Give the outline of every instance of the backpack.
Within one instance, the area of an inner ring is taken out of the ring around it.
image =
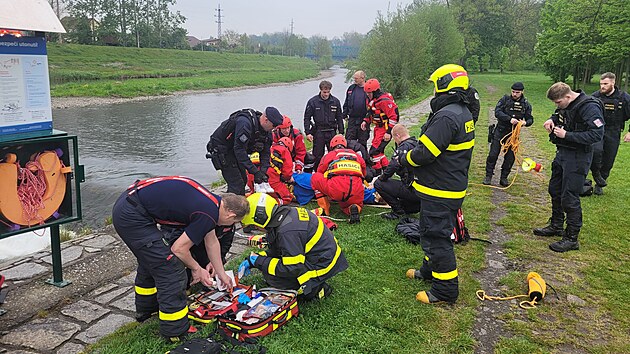
[[[451,239],[453,243],[458,244],[456,243],[461,243],[465,244],[471,239],[467,228],[465,225],[463,213],[461,207],[457,212],[457,218],[453,232],[451,235]]]
[[[407,240],[413,244],[421,244],[421,237],[420,233],[419,220],[414,218],[405,217],[400,220],[396,227],[396,231],[404,236]],[[451,241],[455,244],[461,243],[464,244],[468,242],[471,238],[464,222],[463,212],[460,207],[457,212],[457,218],[451,237]]]

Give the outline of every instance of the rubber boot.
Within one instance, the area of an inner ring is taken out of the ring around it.
[[[540,228],[537,228],[533,230],[533,234],[537,236],[562,236],[564,233],[563,225],[563,221],[559,222],[554,220],[553,221],[550,219],[548,224],[544,227]]]
[[[561,240],[553,243],[548,246],[553,251],[561,253],[566,252],[572,250],[579,250],[578,236],[579,232],[569,231],[565,231],[565,232]]]
[[[360,223],[360,214],[361,208],[356,204],[352,204],[349,208],[350,214],[349,223],[351,224]]]
[[[316,199],[317,201],[318,206],[322,208],[325,216],[331,215],[330,214],[330,202],[327,197],[324,196]]]
[[[422,292],[418,292],[416,296],[416,300],[426,304],[452,304],[452,302],[448,302],[437,299],[430,291],[420,291]]]
[[[427,278],[423,277],[422,273],[420,270],[412,269],[408,269],[406,273],[406,277],[412,279],[417,279],[422,280],[428,282],[432,282],[432,278]]]

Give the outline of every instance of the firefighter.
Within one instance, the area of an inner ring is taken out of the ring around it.
[[[271,157],[270,166],[267,173],[269,177],[269,183],[273,189],[281,205],[290,203],[293,199],[293,195],[290,191],[287,184],[293,183],[293,161],[291,155],[294,148],[292,140],[287,137],[281,137],[278,142],[273,144],[271,148]]]
[[[458,275],[453,245],[450,237],[455,225],[457,211],[462,205],[468,183],[468,171],[474,145],[475,125],[467,106],[466,94],[469,84],[468,74],[463,67],[453,64],[447,64],[434,71],[428,80],[433,81],[435,96],[430,103],[433,113],[422,128],[418,144],[414,149],[399,157],[399,163],[404,167],[413,167],[416,181],[412,183],[413,188],[418,192],[421,200],[420,211],[420,230],[423,230],[421,243],[425,256],[419,272],[423,278],[432,281],[431,290],[418,292],[415,298],[422,303],[431,304],[442,302],[454,303],[458,296]]]
[[[392,160],[379,177],[374,184],[375,189],[387,204],[391,206],[392,211],[382,215],[385,219],[392,220],[396,220],[402,217],[406,214],[411,214],[419,211],[420,203],[420,197],[412,187],[413,177],[413,169],[401,166],[395,157],[403,155],[412,150],[418,145],[417,140],[411,137],[406,127],[400,123],[392,128],[392,135],[396,145]],[[395,173],[400,176],[400,180],[391,179]]]
[[[556,252],[563,252],[579,249],[578,236],[582,226],[582,211],[579,195],[582,191],[583,187],[593,156],[593,145],[602,140],[604,132],[604,125],[603,108],[600,100],[587,95],[580,91],[574,92],[567,83],[559,82],[552,85],[547,92],[547,98],[554,102],[557,108],[553,115],[543,125],[550,134],[550,141],[556,145],[556,154],[552,163],[550,179],[548,189],[552,204],[552,214],[547,226],[532,230],[536,236],[562,236],[562,239],[549,245],[550,249]],[[563,228],[566,217],[566,229]]]
[[[361,129],[361,124],[366,116],[367,114],[367,96],[364,90],[364,86],[366,79],[365,71],[356,71],[353,76],[354,83],[348,87],[345,100],[343,106],[343,115],[347,120],[346,138],[348,142],[355,140],[357,141],[367,149],[367,142],[371,131]]]
[[[505,140],[507,135],[511,135],[513,127],[523,120],[525,121],[525,126],[528,127],[533,124],[532,107],[523,94],[524,86],[522,82],[516,82],[511,87],[511,94],[503,96],[498,102],[495,108],[495,116],[497,120],[496,126],[494,130],[492,141],[486,164],[486,174],[482,184],[490,185],[493,176],[495,165],[502,148],[501,142]],[[504,187],[509,186],[508,176],[511,170],[515,160],[515,156],[514,152],[511,148],[506,151],[501,168],[501,172],[499,184]]]
[[[304,162],[307,151],[304,141],[304,137],[299,129],[293,127],[291,119],[285,115],[283,117],[283,123],[274,130],[272,134],[273,138],[273,142],[278,142],[280,138],[287,137],[293,142],[293,149],[291,153],[294,165],[293,170],[298,173],[302,173],[304,166]]]
[[[319,162],[324,155],[324,150],[331,151],[330,141],[337,133],[344,134],[344,127],[342,111],[342,107],[340,101],[330,93],[332,87],[332,83],[324,79],[319,85],[320,93],[309,99],[306,105],[304,116],[304,127],[307,140],[314,143],[312,151],[315,157],[315,168],[317,168]]]
[[[215,169],[222,171],[222,175],[228,186],[227,192],[244,195],[248,172],[254,175],[255,183],[260,184],[268,181],[267,171],[269,164],[270,147],[272,142],[271,130],[283,123],[283,117],[275,107],[267,107],[264,113],[258,112],[252,109],[243,109],[235,112],[214,131],[207,145],[207,152],[206,157],[211,159]],[[249,155],[255,152],[259,152],[261,164],[259,168],[251,162]]]
[[[257,254],[253,253],[239,265],[239,273],[249,274],[251,268],[256,268],[261,271],[267,283],[274,288],[297,290],[303,300],[321,299],[331,294],[333,288],[325,282],[335,275],[348,268],[345,256],[332,233],[324,224],[320,218],[306,209],[278,205],[275,199],[265,194],[255,193],[247,197],[250,207],[249,213],[244,217],[242,222],[264,228],[267,232],[268,251]]]
[[[370,149],[369,154],[373,162],[373,166],[377,174],[380,174],[383,168],[387,166],[389,162],[384,153],[385,148],[391,139],[391,129],[398,123],[399,117],[398,107],[394,101],[393,96],[389,93],[381,91],[379,81],[373,78],[368,80],[364,85],[364,89],[367,95],[369,101],[368,106],[368,112],[366,117],[361,125],[361,130],[367,130],[372,122],[375,124],[374,133]]]
[[[136,317],[140,322],[155,312],[159,313],[161,335],[172,341],[177,341],[187,334],[189,328],[186,289],[188,284],[186,272],[186,267],[192,271],[192,284],[199,282],[208,287],[213,285],[212,277],[214,273],[224,283],[231,284],[222,264],[220,245],[215,232],[216,227],[230,226],[239,221],[249,212],[249,206],[245,197],[229,193],[221,196],[213,194],[197,182],[189,178],[180,176],[167,176],[148,179],[136,182],[120,195],[113,208],[113,225],[121,238],[137,258],[138,266],[135,282],[136,300]],[[210,262],[204,269],[191,255],[191,247],[205,242],[207,256]],[[157,224],[185,229],[183,233],[166,232],[158,228]]]
[[[354,151],[347,148],[347,143],[344,136],[340,134],[334,137],[331,141],[332,150],[321,160],[316,173],[314,173],[311,179],[311,184],[314,191],[319,206],[322,208],[325,215],[330,215],[330,200],[338,202],[341,209],[344,213],[350,216],[349,222],[352,224],[360,222],[360,217],[359,215],[363,205],[364,195],[364,186],[363,182],[366,171],[366,165],[363,159]]]
[[[369,156],[367,148],[360,142],[357,140],[347,140],[347,148],[356,152],[363,159],[366,164],[366,174],[364,178],[366,182],[371,183],[376,173],[373,167],[373,164]]]
[[[593,146],[594,150],[591,170],[593,178],[596,183],[593,193],[599,195],[603,195],[603,187],[607,186],[607,179],[613,166],[619,148],[620,140],[620,133],[624,130],[625,122],[630,119],[630,95],[615,86],[616,75],[610,72],[607,72],[601,75],[600,82],[600,90],[593,93],[592,96],[598,98],[604,105],[604,117],[605,121],[604,136],[601,142]],[[630,132],[627,132],[625,141],[630,141]]]

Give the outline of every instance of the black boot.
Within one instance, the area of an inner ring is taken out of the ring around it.
[[[600,173],[593,173],[593,180],[595,181],[596,185],[600,185],[598,186],[603,187],[607,186],[607,181],[602,177]]]
[[[404,216],[404,212],[400,212],[392,211],[393,212],[386,213],[381,215],[384,219],[391,220],[398,220]]]
[[[507,178],[508,177],[501,177],[499,182],[500,186],[505,187],[509,186],[510,183],[509,182]]]
[[[593,194],[598,195],[603,195],[603,186],[597,183],[593,189]]]
[[[486,176],[483,181],[482,183],[485,185],[490,185],[492,181],[492,175],[486,175]]]
[[[563,253],[561,252],[566,252],[572,250],[579,250],[579,244],[577,239],[578,237],[578,232],[565,231],[565,232],[561,240],[553,243],[548,246],[553,251]]]
[[[544,227],[540,228],[537,228],[533,230],[533,234],[537,236],[561,236],[564,234],[563,223],[553,221],[550,219],[548,224]]]

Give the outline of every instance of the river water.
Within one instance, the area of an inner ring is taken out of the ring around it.
[[[303,128],[303,114],[307,100],[319,92],[318,85],[319,79],[287,85],[247,89],[216,93],[209,93],[174,96],[102,106],[58,109],[53,111],[53,128],[78,136],[80,161],[85,166],[86,180],[81,186],[83,222],[66,225],[75,230],[84,227],[97,228],[103,226],[110,215],[113,204],[122,191],[136,180],[155,176],[182,175],[191,177],[205,185],[217,180],[217,175],[209,160],[205,158],[206,144],[213,131],[233,112],[242,108],[252,108],[263,111],[266,106],[276,106],[282,113],[291,117],[295,126]],[[332,94],[343,103],[346,88],[345,77],[347,70],[334,67],[332,77],[327,79],[333,83]]]

